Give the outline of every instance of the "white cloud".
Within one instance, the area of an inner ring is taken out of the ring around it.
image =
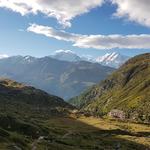
[[[8,58],[9,56],[6,54],[0,54],[0,59]]]
[[[70,50],[66,50],[60,49],[61,50],[57,50],[53,53],[55,54],[64,53],[69,54],[67,53],[71,54],[75,54],[76,53]]]
[[[40,12],[50,17],[53,17],[57,19],[59,23],[63,25],[65,27],[70,27],[71,25],[70,20],[77,16],[88,12],[92,9],[96,7],[101,6],[104,0],[85,0],[87,1],[81,0],[0,0],[0,7],[7,8],[13,11],[22,14],[20,15],[25,15],[31,13],[36,14],[39,12]]]
[[[80,40],[75,42],[74,46],[77,46],[83,48],[87,48],[104,49],[109,49],[118,48],[123,49],[121,48],[134,49],[146,49],[150,48],[150,35],[145,35],[140,34],[142,35],[125,35],[127,36],[119,35],[92,35],[85,37],[87,38],[83,38]]]
[[[31,24],[28,28],[27,31],[33,32],[35,33],[44,35],[48,37],[54,38],[58,40],[71,41],[73,42],[77,40],[80,36],[80,35],[68,33],[62,30],[59,31],[54,29],[54,28],[46,26],[39,25],[35,24]]]
[[[137,22],[138,23],[142,25],[150,27],[150,0],[111,0],[112,2],[112,3],[117,5],[117,9],[115,14],[114,15],[118,17],[124,17],[130,20],[131,21]]]
[[[81,48],[85,48],[104,49],[110,49],[117,48],[140,49],[146,49],[150,48],[150,36],[149,34],[131,35],[91,35],[85,35],[70,33],[66,32],[62,30],[55,30],[54,28],[46,26],[43,26],[35,24],[31,24],[26,31],[31,32],[38,34],[44,35],[48,37],[58,39],[56,40],[61,40],[74,43],[73,44],[73,46],[76,46]]]
[[[46,15],[46,16],[56,18],[60,24],[61,24],[65,27],[70,27],[71,25],[70,21],[77,16],[81,15],[88,12],[92,9],[102,5],[104,3],[108,1],[113,3],[113,4],[117,5],[117,9],[115,14],[113,14],[117,17],[122,17],[128,19],[128,20],[136,22],[142,25],[150,27],[150,12],[149,14],[150,6],[150,0],[0,0],[0,7],[9,9],[15,12],[19,13],[24,16],[24,15],[29,14],[37,14],[40,12]]]

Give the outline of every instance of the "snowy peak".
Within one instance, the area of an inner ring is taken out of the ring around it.
[[[60,50],[56,51],[52,56],[51,54],[51,57],[56,59],[61,60],[72,62],[80,61],[81,59],[77,54],[70,50]]]
[[[116,68],[120,67],[123,63],[129,59],[129,57],[116,52],[108,53],[105,54],[105,55],[94,58],[91,56],[87,55],[81,56],[81,57],[76,54],[75,52],[68,50],[59,50],[57,51],[52,55],[50,57],[60,60],[62,60],[72,62],[83,61],[87,61],[95,63],[98,63],[103,65],[112,67]]]
[[[103,56],[101,56],[95,59],[96,61],[100,63],[106,61],[113,61],[121,54],[114,52],[112,53],[107,53]]]
[[[121,53],[114,52],[112,53],[108,53],[103,56],[97,57],[95,60],[95,62],[99,63],[103,65],[109,66],[117,68],[121,66],[124,62],[128,60],[130,58],[127,56],[119,54]]]
[[[24,61],[29,63],[34,61],[36,58],[29,55],[25,56],[23,58]]]
[[[98,63],[105,66],[108,66],[116,68],[120,67],[123,63],[129,59],[131,57],[126,56],[116,52],[108,53],[105,54],[105,55],[94,58],[93,56],[89,55],[84,55],[80,56],[78,55],[74,52],[70,50],[57,50],[51,55],[47,57],[50,57],[58,60],[72,62],[86,61],[94,63]],[[5,59],[7,58],[14,61],[15,60],[16,62],[27,63],[29,64],[33,62],[38,59],[38,58],[30,56],[31,55],[23,56],[19,56],[21,55],[15,56],[8,57],[10,56],[3,54],[1,54],[0,57],[0,59]]]

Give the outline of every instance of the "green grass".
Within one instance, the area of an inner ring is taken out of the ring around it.
[[[124,150],[128,149],[133,150],[135,149],[140,150],[146,150],[150,145],[149,137],[150,133],[150,128],[148,125],[117,121],[118,120],[100,119],[92,117],[79,116],[77,117],[74,113],[70,116],[66,117],[53,117],[42,119],[41,118],[37,119],[32,118],[32,121],[27,119],[25,123],[22,119],[16,121],[16,128],[12,130],[13,129],[1,127],[0,130],[0,149],[5,150],[13,149],[16,146],[24,150],[32,150],[33,146],[35,146],[37,150],[44,150],[48,149],[59,150],[89,150],[104,149],[108,149],[113,150],[118,146]],[[28,130],[30,130],[30,126],[24,129],[22,126],[18,126],[18,123],[24,126],[24,124],[31,125],[33,129],[29,134]],[[24,130],[24,132],[20,132],[20,129]],[[45,138],[38,139],[42,136]],[[39,132],[33,132],[34,130]]]
[[[150,141],[148,140],[148,136],[150,129],[147,125],[137,124],[125,122],[121,122],[114,120],[103,119],[99,119],[91,117],[83,117],[85,116],[77,118],[76,117],[70,118],[52,118],[46,121],[45,122],[44,124],[49,128],[50,134],[48,137],[39,143],[39,146],[43,147],[43,149],[47,147],[60,150],[67,150],[71,149],[82,150],[108,149],[112,150],[114,149],[118,146],[122,149],[124,150],[129,149],[133,150],[135,149],[139,150],[148,148],[150,145]]]

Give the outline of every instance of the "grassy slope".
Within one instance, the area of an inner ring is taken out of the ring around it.
[[[145,54],[134,57],[133,59],[132,59],[128,61],[118,70],[111,75],[105,80],[99,84],[86,91],[86,92],[75,98],[71,100],[71,103],[76,105],[95,114],[100,115],[107,114],[110,110],[115,109],[120,109],[125,111],[128,117],[132,117],[134,116],[141,120],[145,120],[150,121],[150,115],[149,117],[150,111],[150,54]]]

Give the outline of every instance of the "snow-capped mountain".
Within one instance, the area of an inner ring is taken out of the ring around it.
[[[78,56],[75,52],[68,50],[59,50],[57,51],[52,55],[50,57],[60,60],[62,60],[72,62],[83,61],[87,61],[95,63],[98,63],[103,65],[112,67],[116,68],[120,67],[123,63],[129,59],[129,56],[126,56],[116,52],[108,53],[105,54],[105,55],[94,58],[92,56],[86,55],[82,56]]]
[[[95,62],[99,63],[103,65],[117,68],[123,64],[123,63],[129,59],[129,57],[124,55],[119,54],[121,53],[114,52],[112,53],[108,53],[102,56],[96,58],[95,61]]]
[[[50,57],[60,60],[69,61],[70,62],[74,62],[81,61],[82,60],[80,56],[77,55],[77,54],[70,50],[59,50],[55,51],[56,52],[52,55],[50,55]]]

